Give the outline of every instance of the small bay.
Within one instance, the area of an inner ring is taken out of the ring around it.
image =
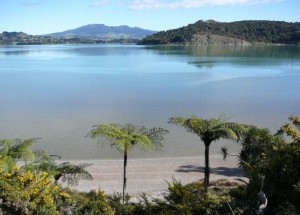
[[[41,138],[40,143],[34,148],[46,150],[51,154],[61,155],[65,159],[106,159],[123,157],[108,146],[103,146],[95,140],[85,137],[93,125],[101,123],[132,123],[149,127],[159,126],[171,130],[164,142],[163,150],[156,152],[147,152],[133,151],[130,156],[139,158],[150,157],[182,157],[203,155],[203,145],[197,137],[176,126],[167,124],[169,118],[175,116],[187,117],[194,115],[204,118],[216,117],[224,112],[232,121],[266,127],[275,133],[290,115],[300,115],[300,46],[211,46],[207,47],[111,45],[52,45],[30,46],[0,46],[0,53],[0,139],[9,138]],[[219,153],[221,146],[227,146],[236,153],[240,147],[238,143],[220,141],[213,144],[211,148],[213,154]]]

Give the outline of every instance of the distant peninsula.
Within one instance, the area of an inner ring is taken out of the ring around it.
[[[300,45],[300,23],[298,22],[292,23],[280,21],[247,21],[225,22],[219,22],[212,20],[205,21],[201,20],[197,22],[177,29],[159,32],[144,38],[137,44],[144,45],[165,45],[170,44],[193,45],[240,45],[263,44],[287,44]]]
[[[135,44],[143,38],[149,35],[156,33],[156,31],[153,31],[135,27],[130,27],[125,25],[119,26],[108,26],[101,24],[93,24],[84,26],[74,29],[61,32],[44,35],[30,35],[23,32],[6,32],[0,33],[0,44],[5,45],[3,44],[28,45],[51,44],[87,44],[110,43],[133,43]]]

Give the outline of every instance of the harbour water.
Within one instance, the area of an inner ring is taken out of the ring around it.
[[[204,47],[169,46],[153,47],[130,45],[111,45],[54,45],[32,46],[0,46],[0,139],[9,138],[42,138],[34,148],[45,150],[52,154],[60,155],[65,159],[105,159],[122,157],[117,151],[85,136],[94,124],[111,123],[131,123],[148,127],[162,127],[170,130],[170,134],[166,136],[163,150],[154,152],[133,151],[129,156],[138,158],[151,157],[182,157],[203,155],[203,146],[198,137],[187,132],[182,128],[167,124],[169,118],[175,116],[187,117],[194,115],[204,118],[218,117],[221,113],[225,113],[231,121],[250,124],[269,128],[273,133],[286,122],[289,115],[300,115],[300,46],[258,46],[224,47],[220,46]],[[224,145],[237,152],[241,146],[237,143],[220,140],[212,145],[212,154],[217,154]]]

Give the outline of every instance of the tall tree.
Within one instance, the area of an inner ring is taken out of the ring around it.
[[[173,117],[169,119],[169,123],[177,125],[184,127],[187,131],[197,135],[204,142],[205,148],[205,171],[204,184],[205,192],[208,191],[210,171],[209,160],[209,148],[212,142],[218,140],[222,138],[236,140],[238,141],[243,133],[247,130],[245,125],[240,124],[232,122],[228,122],[224,114],[217,118],[207,119],[203,119],[193,116],[190,118],[177,117]]]
[[[127,180],[127,159],[128,153],[133,147],[137,147],[146,150],[150,150],[158,147],[162,147],[161,141],[164,139],[164,135],[166,135],[169,131],[162,128],[156,128],[148,129],[144,127],[136,126],[132,124],[119,125],[117,124],[102,124],[98,125],[95,125],[93,129],[87,135],[93,138],[104,138],[105,142],[110,144],[118,150],[123,153],[124,164],[123,167],[123,191],[122,195],[123,205],[125,202],[125,196]]]

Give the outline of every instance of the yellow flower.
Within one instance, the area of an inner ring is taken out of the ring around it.
[[[48,175],[48,173],[46,172],[42,172],[41,175],[41,177],[47,177]]]
[[[25,178],[22,176],[18,176],[18,180],[22,183],[23,182],[25,182]]]
[[[45,195],[44,197],[43,195],[43,200],[44,204],[50,206],[48,205],[53,205],[54,201],[52,197],[49,195]]]
[[[37,206],[35,202],[30,202],[29,205],[32,209],[36,209]]]
[[[15,171],[13,172],[18,172],[19,171],[19,167],[15,165],[13,169]]]
[[[13,175],[10,173],[5,173],[4,177],[5,175],[5,178],[9,178]]]
[[[71,198],[71,195],[67,193],[63,192],[59,193],[59,195],[65,198]]]
[[[57,186],[53,186],[52,190],[54,191],[54,192],[59,190],[59,187]]]

